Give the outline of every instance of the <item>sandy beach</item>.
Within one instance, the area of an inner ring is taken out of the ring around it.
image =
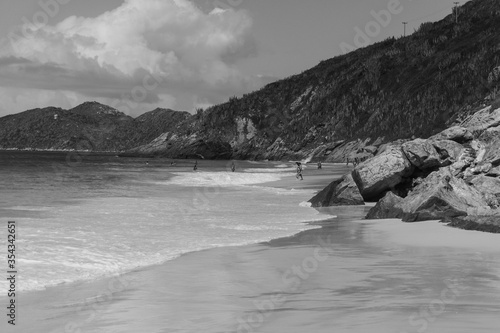
[[[500,248],[495,235],[452,229],[436,222],[407,224],[394,220],[368,221],[362,220],[369,207],[338,207],[321,210],[337,217],[321,222],[322,226],[293,236],[255,245],[219,248],[187,254],[166,263],[90,283],[68,284],[19,295],[18,326],[12,331],[21,332],[260,332],[469,332],[494,332],[500,325],[497,314],[500,301]],[[315,176],[311,171],[299,185],[305,187],[315,186],[330,176],[319,172]],[[282,180],[280,186],[297,187],[297,180]]]

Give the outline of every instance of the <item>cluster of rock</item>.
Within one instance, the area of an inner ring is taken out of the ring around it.
[[[393,143],[379,149],[375,156],[356,166],[352,172],[331,184],[309,201],[316,207],[339,205],[358,205],[366,202],[378,202],[367,215],[367,219],[399,218],[406,222],[433,220],[447,221],[456,226],[471,229],[500,232],[500,109],[494,110],[489,107],[478,112],[458,126],[453,127],[427,139],[417,139],[410,141]]]

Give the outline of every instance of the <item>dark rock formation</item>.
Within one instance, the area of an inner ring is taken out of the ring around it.
[[[464,180],[453,177],[449,168],[443,168],[438,171],[432,173],[413,189],[406,198],[399,200],[394,200],[384,203],[385,211],[389,215],[385,215],[378,209],[374,209],[368,216],[377,216],[377,218],[400,217],[407,222],[430,220],[440,220],[447,217],[465,216],[475,209],[481,208],[488,211],[490,208],[486,199],[482,193],[473,187],[466,184]],[[389,207],[392,202],[394,204],[393,208]]]
[[[483,174],[475,176],[470,179],[470,185],[477,189],[481,193],[482,193],[488,205],[493,208],[498,209],[500,206],[500,178],[486,176]]]
[[[412,141],[404,143],[402,146],[402,149],[405,155],[412,165],[421,170],[425,170],[432,169],[438,167],[442,165],[441,161],[440,156],[434,146],[430,141],[421,139],[417,139]]]
[[[490,172],[489,170],[486,175],[492,177],[500,177],[500,165],[499,167],[495,167],[491,169],[490,168]]]
[[[371,209],[365,219],[375,219],[398,218],[402,218],[403,214],[402,208],[400,207],[403,202],[403,198],[400,197],[391,192],[388,192],[385,197],[380,200],[379,201],[376,206]]]
[[[500,137],[496,137],[491,140],[487,144],[485,148],[486,151],[484,157],[484,161],[491,163],[493,167],[495,167],[500,166]]]
[[[349,173],[340,179],[333,182],[315,196],[309,201],[313,207],[345,206],[350,205],[365,205],[364,201],[355,182],[353,180]]]
[[[467,216],[465,217],[457,217],[444,220],[446,221],[449,226],[466,230],[480,231],[484,232],[495,233],[500,233],[500,216]]]
[[[453,126],[429,138],[431,140],[449,140],[457,142],[462,144],[470,141],[474,138],[473,137],[472,133],[466,128],[459,126]]]
[[[392,189],[403,181],[403,178],[412,174],[414,170],[413,166],[408,160],[399,146],[390,146],[382,153],[357,166],[352,173],[353,178],[357,185],[364,199],[367,201],[380,199],[387,191]]]
[[[439,220],[452,221],[451,225],[466,229],[498,232],[500,223],[500,138],[496,135],[500,122],[500,111],[493,111],[493,107],[486,107],[469,116],[462,126],[455,126],[426,140],[418,139],[403,142],[399,141],[378,146],[378,155],[357,166],[351,174],[365,200],[383,196],[367,215],[367,219],[401,218],[405,222],[429,220]]]
[[[435,141],[430,141],[436,150],[439,156],[441,166],[446,166],[450,165],[454,163],[459,159],[461,154],[464,149],[462,145],[454,141],[450,140],[439,140]]]

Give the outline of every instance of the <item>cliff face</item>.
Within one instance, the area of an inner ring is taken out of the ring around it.
[[[102,151],[118,151],[127,149],[147,143],[164,132],[174,129],[176,125],[190,116],[188,112],[179,112],[159,109],[146,113],[135,119],[110,107],[94,102],[88,102],[69,110],[50,107],[49,108],[29,110],[21,113],[0,118],[0,147],[6,148],[65,149],[87,150]]]
[[[365,154],[364,148],[399,138],[427,137],[442,130],[472,107],[482,103],[499,87],[495,68],[500,65],[500,3],[496,0],[474,0],[459,8],[459,22],[455,24],[455,16],[451,15],[439,22],[423,24],[414,34],[406,38],[392,39],[322,62],[317,66],[300,74],[269,85],[258,91],[213,107],[200,113],[182,125],[181,131],[166,136],[163,145],[143,147],[146,151],[172,156],[186,148],[192,147],[191,141],[229,143],[233,158],[281,159],[313,157],[328,160],[341,160],[353,154]],[[356,143],[358,138],[364,139],[360,145]]]

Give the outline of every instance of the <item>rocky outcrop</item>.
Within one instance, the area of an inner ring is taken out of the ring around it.
[[[402,146],[402,150],[404,154],[411,164],[417,168],[421,170],[426,170],[431,169],[442,166],[441,158],[433,144],[429,140],[417,139],[412,141],[404,143]]]
[[[474,138],[470,130],[464,127],[460,126],[453,126],[441,132],[440,133],[429,138],[429,140],[435,141],[442,140],[449,140],[457,142],[462,144],[470,141]]]
[[[481,134],[488,129],[500,126],[500,109],[495,109],[491,106],[488,106],[477,112],[463,122],[462,122],[461,126],[465,127],[471,132],[477,134]]]
[[[372,158],[367,161],[362,163],[356,167],[352,173],[353,178],[357,185],[364,199],[367,201],[380,199],[386,192],[392,189],[403,181],[403,178],[412,174],[415,169],[408,159],[407,159],[400,146],[390,146],[383,153]]]
[[[452,174],[449,168],[443,168],[438,171],[432,173],[411,191],[407,197],[403,198],[398,197],[391,193],[388,194],[368,213],[367,218],[373,219],[394,218],[401,218],[406,222],[411,222],[429,220],[439,220],[461,216],[465,216],[480,209],[484,211],[491,211],[487,198],[478,189],[468,185],[464,180],[455,178]]]
[[[492,177],[500,177],[500,166],[498,167],[491,167],[493,168],[489,170],[486,174],[487,176]]]
[[[475,176],[470,180],[470,184],[481,193],[482,193],[486,200],[489,206],[493,208],[500,208],[500,178],[494,177],[485,176],[483,173],[479,175]]]
[[[450,140],[432,140],[431,142],[439,156],[441,166],[447,166],[452,164],[459,160],[460,156],[465,148],[462,145],[454,141]]]
[[[484,157],[484,161],[491,163],[493,167],[495,167],[500,166],[500,137],[497,137],[492,139],[486,144]]]
[[[447,219],[445,220],[449,226],[466,230],[480,231],[484,232],[493,233],[500,233],[500,216],[466,216],[464,217],[459,217]]]
[[[376,206],[371,209],[366,217],[368,219],[377,219],[398,218],[402,218],[403,214],[403,210],[402,210],[401,206],[403,202],[403,198],[400,197],[389,191],[376,205]]]
[[[471,209],[484,208],[488,211],[489,207],[484,196],[476,189],[466,184],[464,180],[453,177],[449,168],[443,168],[438,171],[431,173],[420,185],[416,186],[397,208],[401,208],[403,212],[402,217],[403,221],[410,222],[428,220],[440,220],[447,217],[466,216]]]
[[[497,126],[495,113],[485,115],[482,109],[478,118],[474,114],[469,118],[472,128],[456,126],[442,132],[426,140],[418,139],[402,142],[396,142],[378,147],[378,155],[357,166],[352,173],[353,179],[365,200],[380,199],[367,215],[367,219],[399,218],[406,222],[430,220],[449,221],[450,225],[466,229],[497,232],[500,228],[500,138],[495,137]]]
[[[309,201],[312,205],[312,207],[345,206],[350,205],[365,205],[364,201],[355,182],[349,173],[340,179],[333,182],[315,196]]]

